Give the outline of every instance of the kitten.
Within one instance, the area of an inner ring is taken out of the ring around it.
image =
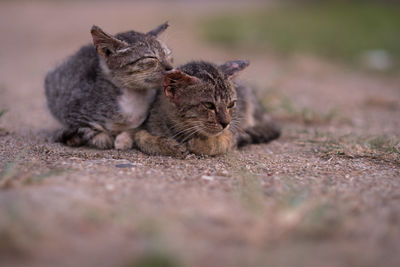
[[[173,156],[184,158],[189,152],[202,155],[216,155],[225,153],[236,146],[242,146],[246,144],[267,142],[279,137],[280,131],[272,122],[255,97],[250,88],[233,82],[232,80],[238,72],[248,66],[248,62],[239,60],[228,62],[220,66],[205,62],[191,62],[167,73],[164,78],[164,92],[159,93],[150,111],[148,119],[137,131],[134,136],[135,145],[142,151],[148,154]]]
[[[143,123],[148,114],[148,110],[156,95],[156,91],[162,88],[163,73],[172,69],[171,51],[161,42],[157,38],[169,25],[165,23],[145,34],[133,31],[129,31],[112,36],[106,33],[97,26],[92,26],[91,33],[94,43],[85,46],[55,69],[47,74],[45,81],[45,90],[49,109],[54,117],[60,121],[63,126],[56,139],[70,146],[76,146],[87,145],[102,149],[112,148],[123,149],[131,148],[132,142],[129,132]]]

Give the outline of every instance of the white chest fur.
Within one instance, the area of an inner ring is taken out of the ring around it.
[[[120,108],[121,116],[122,121],[116,122],[113,128],[118,125],[119,131],[123,131],[136,128],[142,124],[146,118],[148,114],[149,108],[151,104],[154,100],[156,94],[156,90],[152,90],[144,91],[126,91],[119,97],[118,103]]]

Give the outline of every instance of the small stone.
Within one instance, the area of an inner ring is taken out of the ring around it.
[[[120,168],[131,168],[135,166],[136,165],[134,165],[130,163],[123,163],[115,165],[115,167]]]
[[[107,191],[114,191],[115,187],[113,184],[107,184],[105,187]]]
[[[202,179],[210,181],[213,181],[214,179],[214,177],[213,176],[203,175],[202,174],[201,179]]]
[[[221,176],[229,176],[229,172],[227,170],[223,169],[222,171],[218,172],[218,175]]]

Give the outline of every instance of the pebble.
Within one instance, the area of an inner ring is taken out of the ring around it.
[[[107,184],[105,187],[107,191],[114,191],[115,187],[113,184]]]
[[[130,163],[122,163],[120,164],[116,164],[115,167],[120,168],[131,168],[135,166],[136,165],[134,165]]]
[[[202,174],[201,179],[202,179],[210,181],[213,181],[214,179],[214,177],[213,176],[203,175]]]
[[[223,176],[228,176],[229,174],[229,172],[228,171],[224,169],[225,170],[222,170],[220,174]]]

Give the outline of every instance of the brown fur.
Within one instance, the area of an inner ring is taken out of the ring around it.
[[[135,134],[134,141],[137,146],[141,151],[151,155],[160,155],[171,156],[180,158],[184,158],[188,153],[188,151],[185,145],[178,143],[175,139],[159,136],[155,136],[151,134],[145,130],[140,130]]]
[[[248,88],[239,86],[240,92],[236,90],[235,85],[230,79],[249,64],[244,61],[232,61],[219,66],[205,62],[192,62],[166,74],[164,80],[164,93],[160,92],[150,111],[148,119],[134,137],[136,146],[145,153],[153,155],[165,155],[179,157],[183,157],[189,152],[201,155],[217,155],[226,153],[238,144],[267,142],[280,135],[276,128],[267,128],[273,124],[265,123],[263,118],[267,116],[256,103],[249,102],[251,93],[247,92]],[[258,127],[256,132],[252,130],[254,123]],[[254,132],[261,136],[252,136]],[[256,116],[255,111],[262,112]],[[257,121],[257,117],[262,118]]]
[[[195,154],[202,155],[209,155],[213,156],[227,153],[234,147],[235,143],[235,138],[231,130],[227,130],[217,136],[205,137],[196,137],[189,140],[187,144],[189,151]]]

